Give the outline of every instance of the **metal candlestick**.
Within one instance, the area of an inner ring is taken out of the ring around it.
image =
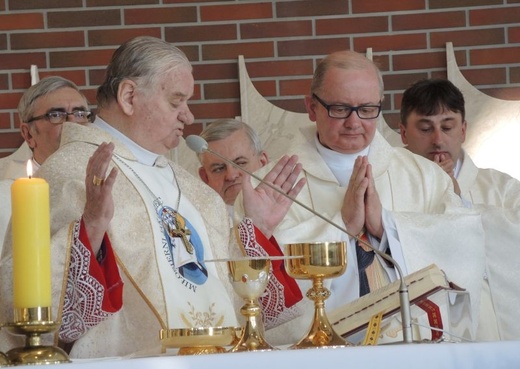
[[[50,320],[51,314],[51,307],[38,307],[36,308],[29,308],[15,309],[14,314],[15,318],[13,323],[9,323],[5,326],[11,333],[26,336],[25,342],[25,346],[12,349],[6,353],[12,365],[56,364],[70,362],[68,356],[60,347],[43,345],[41,335],[55,331],[61,324]]]

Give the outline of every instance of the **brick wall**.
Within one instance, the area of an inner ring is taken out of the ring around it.
[[[452,40],[458,63],[466,78],[483,92],[502,99],[520,100],[520,0],[259,0],[255,1],[169,0],[0,0],[0,156],[8,154],[22,142],[18,132],[17,102],[30,83],[29,65],[38,64],[40,77],[57,74],[70,79],[79,85],[91,102],[95,104],[95,89],[103,79],[104,69],[114,49],[125,40],[137,35],[149,35],[162,38],[179,46],[193,62],[196,86],[191,106],[197,122],[187,132],[198,133],[205,122],[218,118],[240,115],[237,55],[244,54],[249,73],[259,91],[275,104],[289,110],[304,111],[302,96],[308,92],[312,73],[317,61],[330,52],[347,48],[363,52],[370,46],[383,72],[386,88],[384,111],[386,121],[395,126],[402,92],[414,80],[425,77],[446,77],[445,43]]]

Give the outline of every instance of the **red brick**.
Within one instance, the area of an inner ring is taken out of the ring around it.
[[[504,3],[502,0],[455,0],[457,1],[451,0],[429,0],[429,8],[432,9],[449,8],[458,7],[465,8],[474,6],[497,5]]]
[[[458,50],[455,48],[454,52],[455,54],[455,59],[459,67],[463,67],[468,65],[467,54],[465,50]],[[454,47],[456,47],[457,46],[455,44]]]
[[[352,34],[361,33],[386,32],[389,30],[388,21],[388,17],[384,16],[375,16],[371,17],[364,17],[360,18],[350,17],[335,18],[329,19],[316,19],[316,34],[319,35]]]
[[[504,7],[492,9],[477,9],[469,11],[469,18],[471,26],[480,25],[492,25],[499,24],[520,23],[520,6],[514,6],[512,7]]]
[[[421,70],[433,68],[446,68],[446,56],[444,52],[429,52],[425,50],[424,52],[411,54],[399,55],[395,55],[392,57],[393,61],[393,70],[396,71]]]
[[[6,112],[0,112],[0,129],[11,129],[11,114]]]
[[[198,61],[202,58],[201,57],[199,53],[199,46],[195,45],[177,45],[178,48],[184,52],[188,59],[192,62]]]
[[[260,62],[250,62],[245,60],[247,70],[250,77],[265,77],[284,76],[307,75],[312,75],[314,71],[313,59],[301,59],[299,60],[284,60]]]
[[[200,6],[200,16],[202,22],[211,21],[236,20],[273,18],[272,10],[272,6],[271,2],[266,2],[264,3],[247,3],[228,5],[204,5]]]
[[[388,55],[373,55],[373,61],[379,69],[379,70],[383,72],[391,70],[390,69],[390,60]],[[366,53],[366,51],[361,51],[362,53]]]
[[[15,149],[19,147],[22,143],[23,139],[20,133],[18,132],[8,132],[6,133],[2,133],[0,136],[0,148],[4,148]]]
[[[88,30],[88,46],[118,46],[130,39],[139,36],[149,36],[161,38],[161,30],[157,27],[149,28],[136,28],[114,29]]]
[[[276,81],[272,80],[266,81],[268,80],[263,80],[261,81],[253,81],[253,84],[255,88],[261,95],[265,97],[272,96],[276,96],[277,94]]]
[[[220,44],[202,45],[202,56],[204,60],[234,59],[235,59],[240,55],[244,55],[244,57],[256,58],[263,57],[274,57],[274,46],[272,42],[258,42],[256,43],[244,43]]]
[[[397,50],[404,50],[425,49],[428,47],[427,42],[426,33],[417,33],[413,34],[392,34],[381,36],[359,37],[354,37],[354,48],[357,50],[365,50],[371,47],[374,52]]]
[[[293,99],[273,100],[269,101],[274,105],[282,109],[294,112],[301,113],[306,113],[306,110],[303,98],[297,98]]]
[[[509,87],[505,87],[501,88],[485,88],[481,89],[482,92],[498,99],[508,100],[512,101],[516,101],[520,100],[520,89],[519,87],[515,87],[507,88]]]
[[[49,28],[77,28],[101,26],[120,25],[121,21],[120,11],[117,9],[110,9],[108,10],[84,10],[80,11],[76,10],[68,12],[49,12],[47,15],[47,23]]]
[[[276,14],[279,18],[288,17],[300,17],[309,16],[314,17],[326,15],[349,14],[348,2],[344,0],[327,0],[325,5],[323,1],[309,0],[304,1],[300,0],[298,1],[275,1],[276,7]]]
[[[11,34],[11,47],[13,50],[28,49],[58,48],[71,47],[84,47],[84,35],[83,31],[74,31],[70,32],[47,32],[31,33]]]
[[[312,36],[312,24],[310,20],[308,21],[295,21],[273,22],[246,23],[240,25],[240,34],[242,39],[255,38],[272,38],[287,37],[308,36]]]
[[[184,131],[183,136],[185,138],[190,135],[200,135],[201,131],[202,133],[203,125],[200,123],[195,122],[195,123],[184,127]],[[181,159],[181,164],[182,162],[182,157]]]
[[[240,99],[240,90],[238,81],[236,82],[207,83],[204,84],[204,97],[206,100],[217,99],[229,99],[231,98],[236,99]]]
[[[510,69],[510,82],[513,83],[520,83],[520,67],[515,67]]]
[[[326,55],[332,52],[349,48],[350,42],[349,37],[342,37],[340,38],[331,38],[319,39],[315,38],[311,39],[305,39],[286,41],[278,41],[278,56],[294,56],[317,55]]]
[[[85,96],[90,106],[93,107],[97,105],[96,97],[97,89],[98,88],[90,88],[86,89],[80,89],[81,91]]]
[[[202,3],[217,2],[221,2],[221,0],[163,0],[162,2],[166,4],[169,3]]]
[[[0,76],[0,90],[7,90],[9,85],[8,76],[7,74],[3,73],[1,73]]]
[[[6,50],[7,48],[7,35],[5,34],[0,34],[0,50]]]
[[[237,40],[237,27],[233,24],[209,25],[203,25],[198,25],[167,27],[165,29],[165,40],[169,42],[188,42],[207,41],[230,40]]]
[[[160,4],[159,0],[87,0],[87,7],[95,7],[112,6],[116,6],[131,5],[131,6],[151,4]]]
[[[46,67],[46,62],[45,53],[41,52],[36,52],[32,53],[28,52],[29,53],[14,53],[6,54],[8,53],[0,54],[0,65],[3,70],[14,69],[20,69],[25,68],[29,69],[32,64],[38,65],[40,67]]]
[[[392,30],[395,31],[411,30],[444,28],[463,27],[465,26],[466,16],[464,11],[450,11],[448,12],[435,12],[419,13],[403,14],[401,15],[397,14],[392,16]]]
[[[43,70],[39,69],[39,75],[40,79],[49,76],[60,76],[68,79],[72,81],[80,87],[84,86],[86,82],[84,70],[69,70],[65,71],[53,70]],[[26,89],[30,87],[31,83],[30,73],[28,69],[25,73],[13,73],[12,77],[12,81],[13,89]]]
[[[199,101],[202,99],[202,95],[201,91],[202,91],[200,83],[195,83],[193,96],[192,97],[190,101]]]
[[[9,0],[9,10],[19,10],[40,9],[44,10],[54,8],[64,9],[65,8],[73,8],[82,7],[82,0],[22,0],[24,1],[16,0]]]
[[[498,48],[473,50],[469,50],[470,56],[471,65],[479,65],[502,64],[513,64],[517,63],[520,59],[520,48],[516,47],[502,47]]]
[[[44,26],[43,15],[39,13],[25,13],[21,14],[10,14],[0,15],[0,30],[11,30],[34,29],[42,29]]]
[[[384,112],[383,115],[383,117],[385,121],[390,128],[395,130],[398,129],[400,121],[400,115],[397,111],[396,113]]]
[[[16,109],[17,106],[22,95],[22,93],[20,92],[9,92],[5,93],[0,93],[0,109]]]
[[[301,95],[305,95],[310,93],[311,77],[306,79],[292,80],[282,80],[279,82],[280,90],[280,96]]]
[[[5,9],[5,2],[0,2],[0,11],[4,11]]]
[[[510,43],[520,43],[520,27],[512,27],[508,29],[508,38]]]
[[[90,82],[90,84],[94,86],[98,86],[102,84],[105,78],[106,70],[106,68],[102,68],[98,69],[89,69],[88,74],[88,78]]]
[[[228,79],[238,79],[238,61],[234,61],[229,63],[209,64],[197,64],[193,65],[193,73],[195,80],[212,80],[219,79],[217,80]]]
[[[428,77],[427,73],[423,72],[418,72],[416,73],[407,73],[405,74],[401,73],[397,73],[385,74],[383,78],[384,82],[384,90],[388,92],[388,91],[399,90],[404,90],[410,86],[413,83],[421,79]]]
[[[457,31],[437,32],[430,32],[430,40],[431,38],[430,47],[432,48],[445,47],[446,42],[451,42],[455,45],[460,46],[489,45],[500,44],[504,43],[505,39],[504,28],[495,28],[493,29],[469,29]]]
[[[476,69],[465,69],[461,70],[465,78],[473,85],[481,85],[504,84],[508,83],[507,82],[506,68],[480,68]]]
[[[234,117],[240,115],[240,104],[237,100],[237,102],[231,102],[209,103],[199,103],[201,104],[193,103],[189,105],[192,112],[197,120],[212,119],[216,119],[230,117]]]
[[[444,79],[448,79],[447,72],[447,70],[439,71],[440,70],[436,70],[431,72],[431,78]]]
[[[352,0],[352,14],[360,13],[379,12],[397,12],[401,11],[412,10],[425,9],[425,0],[409,0],[391,1],[369,0]]]
[[[110,60],[114,50],[84,50],[81,52],[74,51],[54,52],[49,52],[50,68],[76,67],[95,66],[106,66]]]
[[[128,8],[124,10],[124,19],[125,25],[140,24],[151,24],[155,25],[163,23],[176,23],[197,22],[197,11],[196,7],[191,6],[189,7],[176,7],[144,8],[140,8],[136,9]]]

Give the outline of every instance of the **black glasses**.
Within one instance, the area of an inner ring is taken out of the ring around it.
[[[30,123],[37,120],[44,119],[48,120],[52,124],[62,124],[67,120],[68,116],[73,115],[73,121],[79,123],[87,123],[91,115],[90,111],[77,110],[70,113],[63,111],[51,111],[45,114],[35,117],[29,119],[26,123]]]
[[[378,117],[381,111],[381,104],[377,105],[367,105],[355,106],[355,107],[347,105],[329,105],[320,99],[317,95],[313,93],[312,95],[321,105],[327,109],[329,117],[339,119],[343,119],[348,118],[354,110],[360,119],[374,119]]]

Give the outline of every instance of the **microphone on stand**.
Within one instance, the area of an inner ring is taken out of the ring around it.
[[[261,183],[272,189],[326,222],[372,250],[378,255],[389,262],[394,266],[398,273],[400,281],[399,296],[403,334],[403,343],[413,343],[413,336],[411,326],[411,312],[408,287],[405,282],[404,275],[398,263],[392,257],[376,248],[360,238],[352,234],[345,228],[331,221],[298,200],[288,195],[280,189],[265,181],[259,177],[241,167],[232,161],[224,157],[213,150],[209,149],[208,144],[202,137],[194,135],[190,135],[185,140],[188,147],[195,152],[199,154],[206,152],[213,154],[232,166],[249,175]]]

